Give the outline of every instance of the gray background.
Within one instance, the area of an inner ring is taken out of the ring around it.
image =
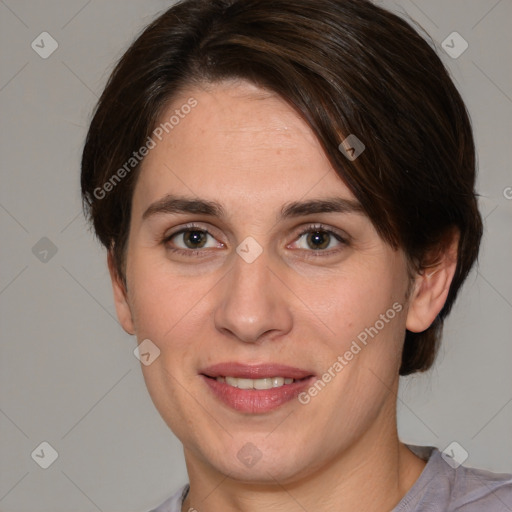
[[[137,341],[123,332],[116,320],[104,253],[85,226],[79,197],[79,161],[90,114],[114,63],[135,35],[172,2],[161,0],[0,0],[1,52],[0,104],[2,184],[0,202],[1,247],[0,294],[2,341],[0,375],[0,510],[4,512],[145,511],[158,504],[187,479],[180,445],[155,410],[144,385],[138,361],[132,354]],[[455,439],[470,454],[465,464],[500,471],[512,471],[512,273],[509,268],[512,245],[512,175],[510,168],[512,88],[510,63],[512,0],[402,0],[379,3],[413,18],[430,33],[459,86],[473,118],[480,159],[479,191],[486,232],[478,270],[473,271],[446,326],[443,347],[435,368],[427,374],[403,379],[399,399],[399,428],[403,441],[445,447]],[[457,30],[470,46],[457,60],[446,55],[440,43]],[[51,56],[44,60],[30,46],[41,32],[48,31],[60,46]],[[42,469],[30,455],[45,440],[58,452],[58,459],[47,469]]]

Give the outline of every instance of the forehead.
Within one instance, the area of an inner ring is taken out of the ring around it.
[[[218,200],[234,198],[269,205],[274,202],[280,205],[286,200],[297,200],[308,196],[315,197],[327,192],[353,200],[353,195],[334,170],[310,127],[288,103],[277,95],[244,81],[213,84],[188,89],[172,100],[157,122],[161,139],[152,136],[156,144],[143,161],[134,201],[146,203],[157,200],[164,194],[179,193]]]

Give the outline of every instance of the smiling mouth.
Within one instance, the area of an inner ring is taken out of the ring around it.
[[[237,362],[227,362],[214,365],[202,370],[200,374],[209,389],[217,399],[232,409],[245,414],[262,414],[271,412],[291,401],[306,387],[315,379],[314,375],[307,370],[286,365],[272,363],[244,364]]]

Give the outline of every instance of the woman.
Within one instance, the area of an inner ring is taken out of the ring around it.
[[[478,254],[482,225],[475,197],[475,152],[470,123],[462,100],[435,52],[406,22],[364,0],[184,0],[153,22],[127,51],[115,69],[97,107],[82,156],[82,190],[87,213],[106,249],[118,316],[124,330],[137,336],[144,376],[152,401],[183,445],[190,482],[155,511],[351,511],[512,510],[512,476],[465,468],[433,447],[408,447],[397,438],[396,399],[399,376],[429,369],[434,361],[444,320]]]

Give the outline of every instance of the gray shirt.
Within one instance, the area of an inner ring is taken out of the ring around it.
[[[427,462],[426,466],[418,479],[396,507],[390,512],[512,512],[512,474],[499,474],[481,470],[459,466],[455,469],[444,460],[440,451],[433,447],[420,447],[407,445],[412,451]],[[151,512],[180,512],[183,501],[190,487],[186,485],[175,494]]]

